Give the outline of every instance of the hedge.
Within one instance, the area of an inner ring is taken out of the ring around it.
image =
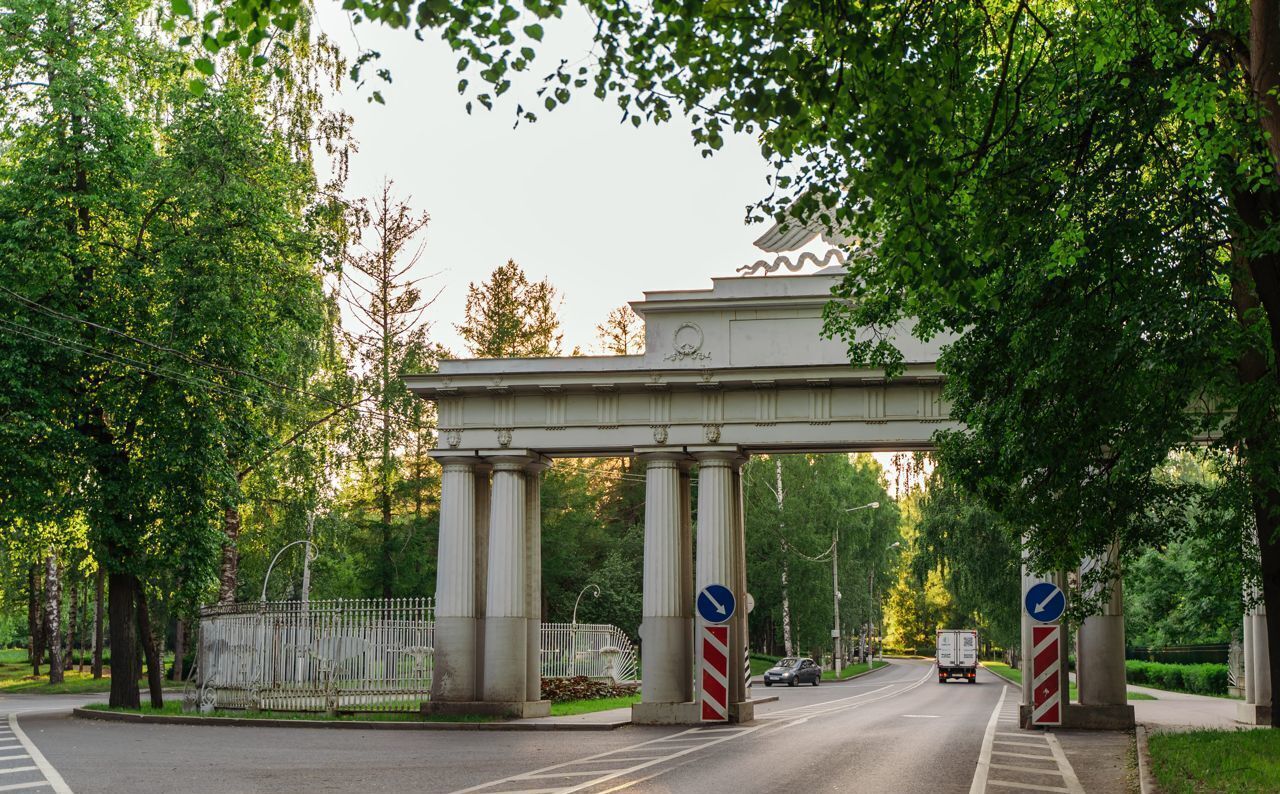
[[[1129,683],[1145,685],[1168,690],[1209,695],[1226,695],[1228,684],[1228,665],[1219,663],[1177,664],[1131,660],[1126,660],[1126,678]]]

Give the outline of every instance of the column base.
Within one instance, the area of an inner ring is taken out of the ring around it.
[[[452,701],[457,702],[472,701],[476,695],[476,672],[478,659],[476,653],[476,619],[472,617],[455,617],[443,616],[436,618],[431,697],[434,702]]]
[[[500,703],[523,702],[527,695],[527,646],[528,642],[527,619],[522,617],[495,617],[491,615],[485,618],[483,700]]]
[[[1070,703],[1064,703],[1063,720],[1061,725],[1056,727],[1067,729],[1096,730],[1132,730],[1136,723],[1133,705],[1105,705]],[[1020,726],[1025,729],[1031,729],[1031,707],[1023,703],[1020,707]]]
[[[538,701],[511,701],[505,702],[489,701],[452,702],[430,701],[421,703],[421,712],[422,716],[439,715],[471,715],[494,716],[513,718],[532,718],[549,716],[551,701],[547,700]]]
[[[702,725],[700,706],[697,701],[681,703],[637,703],[632,706],[632,724],[643,725]],[[729,723],[741,723],[753,721],[755,701],[745,701],[729,705]]]
[[[1244,724],[1272,726],[1272,707],[1262,705],[1246,703],[1237,703],[1236,721]]]

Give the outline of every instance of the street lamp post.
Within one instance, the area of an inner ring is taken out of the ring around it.
[[[312,541],[305,539],[290,542],[281,548],[272,559],[268,567],[264,580],[260,597],[260,602],[265,604],[267,587],[271,573],[276,563],[283,552],[294,545],[305,544],[309,547],[308,551],[308,555],[313,555],[317,554],[315,545]],[[303,600],[307,600],[307,595],[304,595]]]
[[[571,619],[571,637],[572,671],[573,675],[577,676],[577,668],[578,652],[576,640],[577,634],[577,623],[576,614],[579,603],[583,595],[589,590],[594,590],[593,598],[599,598],[601,591],[597,585],[589,583],[581,589],[576,599]]]
[[[837,678],[842,670],[842,648],[839,610],[840,596],[838,581],[838,524],[834,533],[832,550],[834,609],[834,620],[832,634],[834,647],[833,656],[833,667]],[[843,512],[852,512],[864,509],[877,509],[881,504],[876,501],[861,506],[846,508]]]

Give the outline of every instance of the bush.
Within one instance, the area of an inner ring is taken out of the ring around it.
[[[1209,695],[1227,695],[1228,679],[1228,665],[1217,663],[1175,664],[1134,660],[1126,660],[1126,680],[1131,683],[1175,691]]]
[[[570,701],[630,696],[638,692],[638,686],[633,684],[618,684],[610,680],[593,679],[585,676],[578,676],[569,678],[543,678],[541,684],[542,697],[557,703]]]

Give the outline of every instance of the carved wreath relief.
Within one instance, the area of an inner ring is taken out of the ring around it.
[[[703,360],[709,360],[712,355],[701,351],[705,338],[702,329],[695,323],[687,322],[680,325],[673,334],[673,352],[665,357],[664,361]]]

